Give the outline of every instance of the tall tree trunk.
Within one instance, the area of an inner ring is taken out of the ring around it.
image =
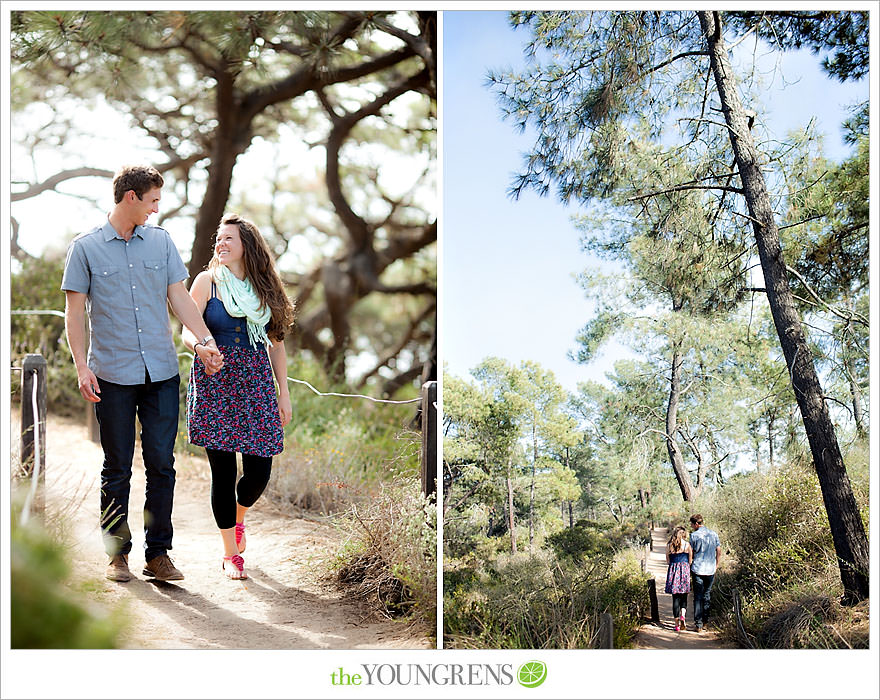
[[[512,554],[517,554],[517,546],[515,528],[514,503],[513,485],[510,475],[510,465],[508,465],[508,473],[506,481],[508,500],[508,525],[511,538],[511,550]]]
[[[786,361],[813,458],[823,497],[840,569],[845,602],[854,602],[869,597],[869,554],[866,533],[845,467],[824,397],[790,289],[773,212],[746,115],[737,92],[718,12],[698,11],[698,15],[708,47],[712,69],[754,230],[771,311]]]
[[[569,528],[573,528],[574,526],[573,515],[573,505],[572,501],[568,501]]]
[[[768,417],[767,429],[768,433],[769,463],[770,472],[772,473],[775,471],[774,458],[774,435],[775,413],[770,413]]]
[[[536,471],[536,466],[538,454],[538,450],[536,430],[534,422],[532,427],[533,447],[533,459],[531,472],[531,476],[529,500],[529,552],[532,553],[533,549],[534,533],[533,517]]]
[[[677,411],[681,388],[681,369],[683,358],[680,349],[680,343],[676,342],[673,346],[672,368],[671,372],[669,398],[666,415],[666,443],[671,465],[682,494],[683,500],[687,502],[692,500],[692,490],[689,475],[685,466],[681,451],[674,437],[677,431]]]

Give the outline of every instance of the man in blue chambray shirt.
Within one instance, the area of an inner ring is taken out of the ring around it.
[[[127,514],[135,439],[135,416],[139,417],[146,479],[145,526],[145,575],[164,581],[184,579],[166,552],[173,547],[171,516],[175,478],[173,449],[178,427],[179,371],[167,306],[201,340],[195,351],[212,373],[222,368],[222,357],[184,283],[189,275],[167,231],[147,224],[148,217],[157,211],[164,179],[153,167],[127,166],[117,173],[113,182],[115,206],[104,224],[76,237],[69,246],[61,287],[66,293],[65,326],[82,396],[95,405],[104,457],[101,479],[101,528],[109,561],[105,574],[109,580],[124,582],[132,579],[127,560],[132,546]],[[88,307],[90,321],[89,352],[85,355],[85,312]]]
[[[693,558],[691,566],[691,574],[694,597],[694,619],[696,631],[701,633],[708,617],[710,602],[710,593],[721,554],[720,541],[716,533],[703,525],[703,518],[701,514],[695,514],[690,517],[692,532],[690,536],[690,542],[693,552]]]

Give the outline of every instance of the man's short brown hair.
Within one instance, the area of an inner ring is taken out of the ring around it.
[[[690,521],[692,525],[698,525],[702,526],[703,522],[703,516],[700,514],[695,514],[690,517]]]
[[[154,188],[161,188],[164,184],[164,180],[161,174],[152,166],[125,166],[117,172],[113,180],[114,198],[115,204],[121,202],[126,192],[133,190],[139,199],[142,199],[144,194]]]

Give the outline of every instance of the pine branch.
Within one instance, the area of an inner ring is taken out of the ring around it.
[[[646,194],[630,197],[625,201],[637,201],[679,191],[696,190],[716,190],[728,192],[733,192],[739,194],[743,194],[743,190],[740,188],[722,185],[699,185],[693,184],[691,185],[680,185]]]
[[[839,310],[823,300],[812,288],[798,271],[790,266],[786,265],[786,270],[791,274],[796,277],[806,290],[816,301],[819,305],[845,321],[855,321],[867,327],[870,327],[868,319],[853,310],[848,313]]]

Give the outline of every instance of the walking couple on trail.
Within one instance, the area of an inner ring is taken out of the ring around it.
[[[166,553],[172,549],[172,508],[175,483],[174,446],[178,428],[180,375],[167,304],[184,326],[182,341],[194,353],[187,398],[187,429],[190,442],[205,448],[212,471],[211,505],[223,544],[222,572],[230,579],[247,579],[241,554],[245,549],[245,514],[261,495],[270,478],[272,457],[283,450],[283,427],[292,419],[283,340],[293,321],[293,306],[287,297],[267,245],[252,222],[230,213],[219,222],[212,260],[186,290],[187,271],[167,230],[146,223],[158,209],[164,178],[154,167],[126,166],[113,178],[114,206],[104,223],[76,237],[69,246],[61,287],[66,293],[65,326],[82,397],[94,404],[104,456],[101,478],[101,530],[109,560],[105,576],[121,583],[132,578],[127,560],[133,544],[127,518],[135,439],[135,418],[139,419],[146,484],[144,515],[145,576],[168,582],[185,578]],[[85,310],[90,316],[88,357],[85,348]],[[243,473],[237,484],[237,453],[241,453]]]
[[[673,606],[673,615],[676,632],[686,629],[686,614],[688,594],[693,587],[694,596],[693,615],[695,628],[698,633],[702,633],[709,614],[710,594],[721,553],[720,540],[715,532],[704,526],[702,514],[695,514],[690,517],[691,533],[688,538],[686,529],[682,526],[676,526],[672,531],[666,547],[666,559],[668,565],[665,593],[672,594]]]

